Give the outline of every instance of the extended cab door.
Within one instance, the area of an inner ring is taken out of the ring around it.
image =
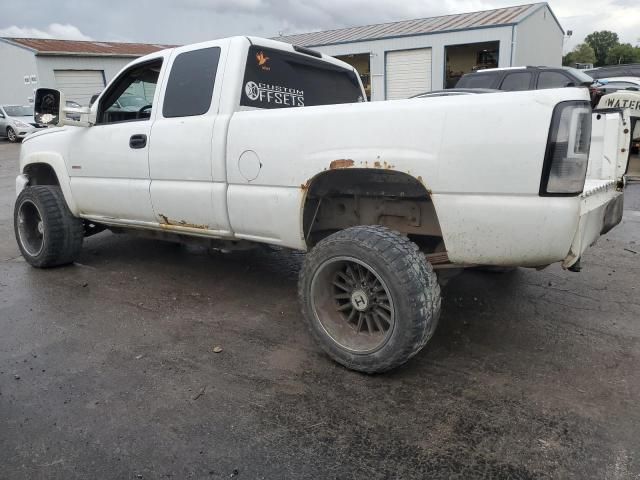
[[[218,118],[224,61],[226,57],[225,41],[175,48],[168,63],[168,73],[161,92],[162,104],[152,128],[149,165],[151,181],[150,194],[157,222],[169,229],[220,235],[230,234],[226,208],[226,173],[224,168],[227,120]],[[222,131],[219,135],[213,135],[216,130]]]
[[[126,221],[154,221],[154,215],[149,196],[149,170],[148,157],[150,132],[158,96],[156,88],[165,59],[161,57],[137,63],[122,72],[100,97],[97,111],[96,124],[91,127],[78,129],[70,146],[68,166],[73,195],[81,213],[86,216],[103,217]]]

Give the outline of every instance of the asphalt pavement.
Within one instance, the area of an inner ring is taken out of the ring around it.
[[[303,255],[282,250],[265,249],[225,254],[105,232],[85,240],[84,250],[76,265],[48,270],[33,269],[21,258],[15,243],[12,216],[19,147],[0,140],[0,479],[159,479],[163,478],[314,479],[505,478],[638,479],[640,468],[640,183],[628,186],[623,222],[583,256],[581,273],[565,272],[557,264],[542,271],[519,269],[506,275],[467,271],[444,287],[443,313],[438,330],[429,345],[407,365],[389,374],[370,376],[349,371],[331,362],[313,342],[301,320],[296,297],[297,272]]]

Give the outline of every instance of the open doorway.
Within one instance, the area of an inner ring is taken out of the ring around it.
[[[498,67],[498,63],[499,41],[486,42],[449,46],[445,47],[445,56],[446,60],[445,69],[445,88],[453,88],[456,84],[462,75],[481,69]]]
[[[365,53],[363,54],[353,54],[338,56],[334,57],[349,64],[355,68],[359,73],[367,96],[367,100],[371,100],[371,86],[370,63],[370,53]]]

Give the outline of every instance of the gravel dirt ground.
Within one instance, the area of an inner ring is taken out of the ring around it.
[[[268,479],[509,478],[640,479],[640,184],[628,187],[624,221],[584,255],[582,274],[569,273],[554,265],[542,271],[521,269],[505,275],[467,271],[444,287],[443,313],[438,331],[428,346],[406,366],[386,375],[368,376],[351,372],[329,361],[312,342],[301,321],[296,296],[296,278],[302,255],[269,249],[223,254],[105,232],[86,240],[82,256],[74,266],[47,270],[33,269],[20,258],[13,234],[12,213],[19,147],[0,140],[0,479],[100,479],[221,478]]]

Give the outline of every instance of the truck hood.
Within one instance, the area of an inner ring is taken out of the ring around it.
[[[65,131],[68,129],[65,127],[51,127],[35,131],[27,136],[23,141],[23,143],[27,142],[41,136],[56,133],[60,133]]]

